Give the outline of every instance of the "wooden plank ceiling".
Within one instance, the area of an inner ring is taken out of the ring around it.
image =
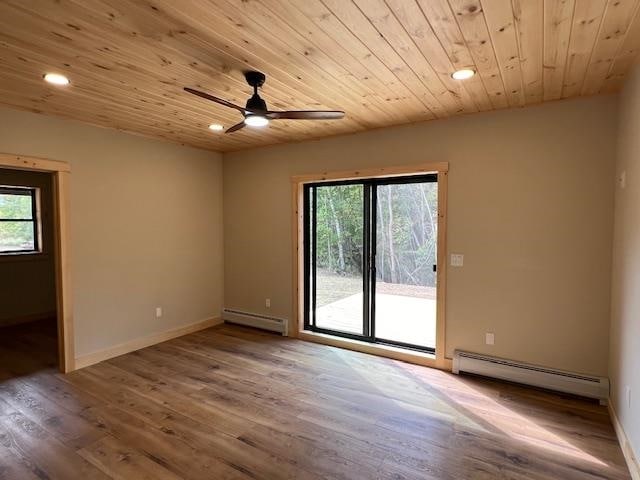
[[[282,142],[296,141],[466,113],[521,106],[576,96],[618,91],[640,48],[640,0],[66,0],[5,0],[0,3],[0,103],[20,109],[61,116],[222,152]],[[183,92],[183,86],[198,88],[243,106],[250,92],[241,72],[254,68],[268,74],[262,94],[272,109],[345,109],[347,116],[340,121],[277,121],[262,129],[245,129],[234,134],[213,133],[206,128],[211,122],[231,126],[240,120],[239,113]],[[64,73],[73,84],[62,88],[43,83],[43,72]],[[450,73],[460,68],[473,68],[479,74],[464,82],[452,80]]]

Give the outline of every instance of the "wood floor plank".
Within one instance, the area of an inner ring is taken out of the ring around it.
[[[38,425],[19,412],[15,412],[0,418],[0,443],[16,457],[21,463],[29,468],[39,478],[81,478],[89,480],[97,480],[108,479],[109,477],[82,458],[75,454],[75,450],[64,445]]]
[[[100,427],[126,445],[137,446],[140,451],[150,459],[182,478],[207,480],[213,478],[220,478],[226,480],[245,480],[250,477],[242,472],[207,455],[188,444],[173,434],[171,430],[161,430],[129,413],[112,406],[93,407],[82,413],[83,417]]]
[[[295,340],[245,327],[222,325],[134,352],[63,376],[55,371],[55,333],[28,326],[12,329],[15,343],[0,335],[0,479],[62,478],[158,479],[163,480],[191,479],[414,480],[495,480],[626,480],[630,478],[606,409],[590,401],[481,378],[460,376],[388,359]]]
[[[11,383],[0,384],[0,396],[8,403],[30,420],[40,425],[43,429],[66,445],[74,449],[82,448],[85,444],[91,443],[105,435],[101,431],[93,427],[79,417],[68,412],[32,387],[22,382],[15,382]]]
[[[109,435],[79,450],[78,454],[114,479],[127,479],[134,478],[140,480],[181,480],[179,476],[171,472],[136,449],[119,441],[113,437]]]
[[[375,477],[382,462],[382,458],[376,458],[372,455],[365,456],[350,454],[348,447],[337,442],[316,442],[302,435],[290,435],[271,428],[260,425],[257,425],[239,437],[241,442],[281,458],[289,458],[297,464],[305,464],[310,469],[318,474],[330,476],[331,478],[345,480],[368,480]]]
[[[148,382],[133,391],[155,403],[166,407],[202,424],[209,425],[220,432],[234,436],[238,436],[253,426],[246,418],[234,416],[203,403],[194,402],[189,394],[202,388],[201,386],[192,382],[184,382],[171,378],[166,378],[162,381],[157,383]],[[110,365],[105,362],[99,372],[93,372],[109,383],[119,383],[128,386],[131,390],[135,376],[115,366]]]

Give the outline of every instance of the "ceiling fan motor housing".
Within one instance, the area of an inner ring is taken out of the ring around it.
[[[267,112],[267,107],[266,102],[255,92],[249,99],[246,104],[246,109],[252,111]]]
[[[246,71],[244,74],[246,80],[249,85],[253,87],[254,93],[250,99],[246,102],[246,109],[254,111],[266,112],[267,110],[266,102],[258,95],[258,88],[262,87],[267,77],[262,72],[254,71]]]
[[[255,71],[245,71],[244,74],[246,80],[249,85],[255,88],[262,87],[266,79],[266,75],[261,72]]]

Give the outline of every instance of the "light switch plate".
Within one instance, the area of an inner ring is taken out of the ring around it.
[[[464,255],[462,254],[451,254],[451,256],[450,265],[454,267],[462,267],[464,263]]]
[[[495,343],[495,337],[494,333],[486,333],[485,336],[485,341],[486,345],[494,345]]]

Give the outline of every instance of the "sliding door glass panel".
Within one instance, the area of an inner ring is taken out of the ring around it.
[[[345,185],[315,186],[315,269],[315,324],[317,328],[358,335],[364,335],[364,320],[365,302],[363,297],[364,285],[364,254],[364,186],[360,184]]]
[[[376,190],[375,263],[375,337],[380,340],[432,349],[436,347],[436,278],[435,267],[437,255],[437,182],[378,185]]]

